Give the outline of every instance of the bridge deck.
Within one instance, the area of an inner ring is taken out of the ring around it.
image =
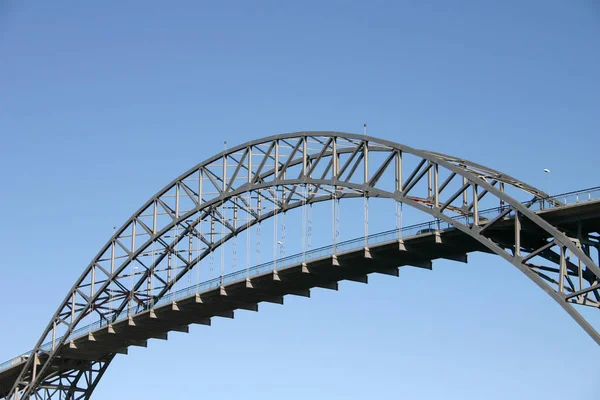
[[[127,316],[109,326],[92,325],[72,334],[73,339],[62,347],[56,362],[48,373],[71,369],[80,362],[99,359],[110,353],[126,353],[129,346],[146,346],[148,339],[166,339],[169,331],[188,332],[188,324],[210,325],[211,317],[233,318],[235,309],[258,311],[258,303],[265,302],[283,304],[284,295],[310,296],[310,289],[317,287],[337,290],[338,282],[344,280],[367,283],[368,274],[377,273],[398,276],[400,266],[410,266],[431,269],[433,259],[447,259],[466,262],[468,252],[489,251],[474,239],[455,229],[445,229],[438,235],[427,232],[404,238],[404,249],[400,248],[398,240],[394,239],[371,245],[366,249],[360,245],[351,249],[337,251],[335,255],[326,254],[303,263],[301,259],[295,263],[274,269],[274,264],[262,270],[254,270],[249,277],[243,271],[221,286],[220,280],[214,280],[205,285],[191,287],[161,301],[151,310],[147,310],[135,315]],[[562,230],[576,232],[578,222],[585,232],[599,231],[600,223],[600,199],[583,203],[538,211],[539,215]],[[0,399],[7,394],[19,373],[25,358],[14,360],[12,364],[0,371]],[[503,236],[511,236],[514,223],[512,219],[507,219],[487,233],[501,244]],[[523,226],[523,242],[537,243],[547,238],[544,232]]]

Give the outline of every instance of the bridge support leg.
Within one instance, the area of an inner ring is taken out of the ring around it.
[[[33,393],[31,393],[31,398],[47,400],[52,399],[61,400],[65,399],[69,400],[74,399],[89,399],[96,386],[114,357],[113,353],[100,360],[91,362],[84,365],[78,365],[71,369],[56,375],[52,374],[48,375]],[[18,391],[15,395],[15,399],[20,399]]]

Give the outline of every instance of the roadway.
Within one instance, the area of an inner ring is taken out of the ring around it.
[[[146,346],[149,339],[167,339],[169,331],[189,332],[189,324],[209,325],[214,317],[233,318],[236,309],[258,311],[258,303],[265,302],[283,304],[285,295],[310,296],[310,288],[321,288],[337,290],[339,281],[346,280],[367,283],[369,274],[374,273],[399,276],[399,267],[405,266],[432,269],[432,260],[445,259],[467,262],[467,254],[474,252],[490,252],[482,244],[455,228],[442,230],[439,234],[418,232],[403,238],[405,250],[401,248],[395,235],[382,236],[379,243],[370,243],[367,250],[364,246],[364,238],[354,241],[356,247],[339,246],[333,255],[323,251],[313,258],[307,259],[299,255],[285,258],[289,261],[284,264],[264,264],[250,270],[231,275],[222,283],[219,278],[179,291],[162,300],[152,309],[133,315],[125,315],[111,325],[92,325],[71,335],[72,340],[62,346],[54,364],[47,372],[51,373],[76,368],[78,364],[100,359],[111,353],[127,354],[128,346]],[[540,216],[562,231],[575,235],[579,228],[585,233],[600,231],[600,200],[590,200],[585,202],[537,211]],[[21,369],[24,357],[3,365],[5,369],[0,369],[0,398],[7,395]],[[514,219],[506,219],[489,230],[487,234],[498,243],[509,242],[514,232]],[[525,245],[541,243],[547,239],[545,232],[522,226],[522,241]]]

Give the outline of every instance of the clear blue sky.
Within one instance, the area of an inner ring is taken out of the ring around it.
[[[32,347],[68,289],[112,232],[155,192],[186,169],[221,150],[225,139],[232,144],[277,133],[305,130],[359,131],[368,122],[370,135],[478,161],[545,189],[548,183],[542,169],[551,168],[553,193],[600,185],[597,162],[600,145],[600,5],[594,0],[462,1],[331,1],[177,2],[137,1],[109,2],[3,1],[0,6],[0,208],[2,212],[0,285],[0,362]],[[338,293],[315,290],[311,299],[289,298],[285,306],[263,305],[259,313],[240,312],[234,320],[215,320],[212,327],[193,327],[189,335],[173,333],[168,342],[151,342],[147,349],[132,349],[129,356],[119,356],[97,389],[96,398],[179,398],[204,397],[262,399],[364,399],[378,396],[411,399],[551,399],[600,397],[599,348],[557,304],[514,268],[494,257],[473,255],[468,265],[438,262],[432,271],[403,270],[401,279],[373,277],[369,285],[344,283]]]

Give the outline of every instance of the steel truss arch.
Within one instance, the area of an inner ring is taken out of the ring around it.
[[[600,335],[575,308],[574,304],[599,308],[600,269],[577,240],[567,236],[531,210],[533,204],[555,206],[547,194],[510,176],[476,163],[438,153],[414,149],[397,143],[368,136],[335,132],[302,132],[273,136],[243,144],[220,153],[197,165],[174,180],[150,199],[120,227],[88,266],[66,297],[46,328],[21,372],[8,398],[21,393],[25,398],[38,395],[48,374],[47,370],[63,344],[67,342],[76,328],[95,316],[109,324],[124,312],[132,313],[132,303],[138,311],[151,308],[195,266],[218,247],[250,227],[273,216],[304,205],[328,200],[358,197],[379,197],[393,199],[448,223],[518,268],[563,307],[599,345]],[[514,218],[515,232],[509,240],[500,242],[488,236],[493,227],[509,218]],[[521,243],[521,226],[544,231],[548,239],[541,243]],[[498,214],[491,219],[485,219],[479,207],[484,198],[498,201]],[[558,265],[550,271],[531,262],[537,257],[542,257]],[[532,200],[523,204],[507,193],[512,190],[530,195]],[[193,240],[201,242],[204,247],[193,252]],[[182,267],[171,268],[174,262]],[[206,233],[203,229],[207,224],[210,228]],[[408,165],[406,158],[415,162]]]
[[[36,399],[54,399],[85,400],[89,399],[94,391],[97,385],[109,366],[115,355],[110,353],[107,357],[94,361],[82,361],[73,363],[67,371],[51,373],[43,379],[32,396]]]

